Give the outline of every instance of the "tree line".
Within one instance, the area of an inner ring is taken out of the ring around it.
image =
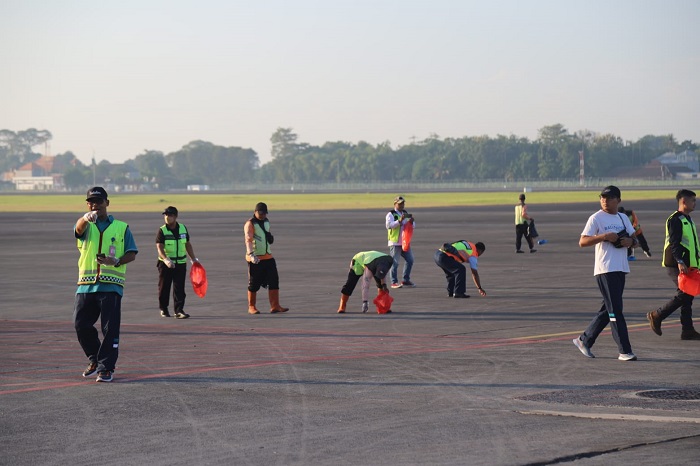
[[[257,152],[251,149],[219,146],[207,141],[194,141],[171,153],[148,150],[121,164],[113,164],[104,160],[85,165],[71,152],[56,155],[56,164],[68,188],[81,188],[94,182],[120,184],[147,184],[154,189],[180,189],[193,184],[204,184],[223,189],[239,183],[310,183],[347,182],[473,181],[496,180],[513,181],[576,180],[579,175],[579,153],[584,153],[586,177],[609,177],[612,171],[624,167],[639,167],[665,152],[698,151],[698,145],[691,141],[677,142],[673,135],[647,135],[636,141],[625,141],[618,136],[587,131],[569,132],[561,123],[541,128],[536,140],[515,136],[467,136],[460,138],[441,138],[434,134],[424,140],[395,148],[388,141],[374,145],[368,143],[330,142],[317,146],[302,142],[292,128],[279,128],[272,134],[272,160],[261,166]],[[49,131],[31,129],[23,131],[0,130],[0,171],[15,169],[40,157],[33,149],[53,138]]]

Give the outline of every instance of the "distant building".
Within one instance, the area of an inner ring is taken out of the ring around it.
[[[687,150],[677,154],[670,152],[665,153],[655,159],[662,165],[663,169],[662,179],[696,179],[700,170],[700,164],[698,160],[698,154],[692,151]]]
[[[188,191],[209,191],[210,188],[209,185],[188,185],[187,188]]]
[[[64,189],[63,175],[53,173],[55,157],[49,156],[42,156],[41,158],[33,162],[28,163],[15,170],[12,179],[16,189],[19,191],[55,191]]]
[[[633,167],[629,166],[625,167],[618,167],[610,172],[611,178],[626,178],[656,180],[691,179],[697,179],[700,171],[700,166],[698,154],[692,151],[687,150],[678,154],[671,152],[665,153],[653,159],[645,165]]]

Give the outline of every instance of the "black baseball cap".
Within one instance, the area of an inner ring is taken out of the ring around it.
[[[600,196],[600,197],[613,198],[621,198],[621,194],[620,189],[615,186],[611,185],[606,187],[601,191]]]
[[[108,198],[108,195],[106,191],[101,187],[98,186],[90,188],[87,192],[86,197],[86,201],[90,201],[88,200],[98,198],[105,200],[109,199]]]
[[[162,215],[169,215],[171,214],[176,216],[178,215],[178,211],[176,207],[172,206],[168,206],[162,213]]]
[[[256,204],[255,209],[256,212],[268,213],[268,208],[266,203],[260,202]]]

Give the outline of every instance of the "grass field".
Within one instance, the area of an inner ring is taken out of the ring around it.
[[[120,194],[110,195],[110,212],[140,212],[159,211],[172,204],[184,212],[205,211],[209,212],[252,211],[257,202],[267,202],[270,211],[303,210],[384,209],[392,206],[393,195],[384,193],[241,194],[195,193]],[[501,205],[516,204],[519,192],[445,192],[400,193],[405,197],[408,209],[431,207]],[[80,212],[86,209],[83,194],[0,194],[0,212]],[[527,202],[532,204],[594,202],[598,199],[598,190],[565,192],[561,191],[527,193]],[[675,190],[623,190],[623,201],[669,199],[675,198]]]

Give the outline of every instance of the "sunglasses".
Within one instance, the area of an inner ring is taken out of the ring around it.
[[[92,199],[87,199],[87,203],[95,204],[98,205],[103,203],[104,201],[104,199],[100,198],[90,198]]]

